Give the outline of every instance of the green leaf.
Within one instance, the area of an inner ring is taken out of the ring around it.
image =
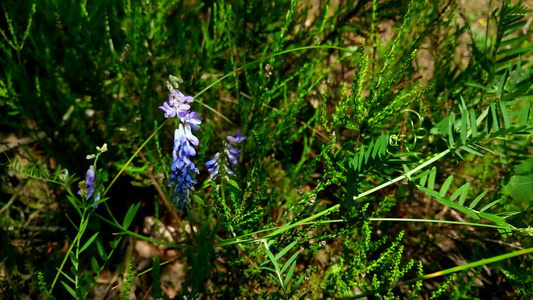
[[[453,138],[454,133],[454,129],[453,131],[455,120],[455,115],[453,112],[449,115],[448,124],[448,132],[450,148],[455,146],[454,136]]]
[[[481,213],[487,210],[491,207],[495,205],[496,204],[501,201],[501,199],[497,199],[499,200],[496,200],[490,203],[484,207],[479,211]]]
[[[374,142],[374,140],[371,140],[370,144],[369,144],[367,152],[365,154],[365,164],[367,164],[372,153],[373,148],[375,147]]]
[[[140,206],[141,203],[139,201],[139,203],[131,205],[126,214],[123,221],[123,226],[126,230],[129,227],[135,216],[137,211]]]
[[[437,170],[435,166],[433,166],[429,175],[428,188],[433,190],[434,188],[436,178]]]
[[[203,206],[205,206],[205,204],[203,200],[203,199],[196,195],[193,195],[193,199],[198,203]]]
[[[91,236],[87,241],[80,249],[80,253],[87,249],[97,236],[100,233],[98,232],[97,232]]]
[[[107,255],[104,248],[103,247],[102,242],[101,244],[101,240],[97,240],[97,249],[99,254],[102,259],[107,260]]]
[[[95,257],[93,256],[91,259],[91,263],[92,267],[95,272],[95,273],[99,274],[101,271],[101,269]]]
[[[491,107],[490,105],[492,116],[492,121],[493,129],[496,133],[500,128],[495,104],[494,102],[491,102]]]
[[[469,206],[469,208],[473,209],[479,202],[488,192],[488,190],[483,191],[480,195],[479,195],[475,198]]]
[[[62,274],[66,278],[73,283],[75,283],[75,280],[64,272],[62,271],[59,272]],[[58,270],[59,271],[59,268],[55,268]]]
[[[508,112],[504,103],[500,101],[500,107],[502,112],[503,120],[504,120],[505,128],[510,128],[511,126],[511,120],[510,120]]]
[[[110,199],[110,197],[106,197],[104,198],[92,203],[90,203],[90,206],[93,207],[96,205],[98,205],[105,202]]]
[[[483,157],[484,155],[480,152],[474,149],[470,146],[461,146],[460,149],[465,150],[465,151],[478,156]]]
[[[258,267],[260,268],[258,269],[267,270],[275,274],[276,274],[276,271],[273,269],[266,267]],[[269,262],[271,261],[266,261]]]
[[[278,260],[289,251],[296,245],[298,241],[296,240],[287,246],[282,250],[275,256],[275,259]]]
[[[293,275],[295,269],[296,263],[296,261],[294,261],[291,265],[290,269],[285,278],[284,283],[285,286],[289,286],[288,285]]]
[[[78,201],[79,200],[69,195],[66,195],[67,199],[68,199],[81,217],[82,214]]]
[[[460,205],[464,205],[466,198],[468,194],[468,191],[470,187],[470,183],[466,183],[466,184],[462,186],[467,186],[463,192],[462,192],[458,202]]]
[[[521,118],[520,126],[526,125],[528,121],[530,112],[530,104],[529,100],[526,100],[524,104],[524,107]]]
[[[357,169],[359,172],[361,169],[364,158],[364,152],[365,148],[364,144],[363,144],[360,149],[359,152],[360,154],[359,159],[359,163]]]
[[[503,190],[506,194],[510,195],[513,199],[522,203],[527,203],[533,200],[533,171],[522,175],[516,175],[512,176],[510,180]]]
[[[470,186],[470,183],[467,183],[463,185],[456,190],[449,199],[452,201],[453,201],[466,190],[468,190]],[[461,202],[460,204],[462,204]]]
[[[69,257],[73,266],[77,269],[78,267],[78,260],[74,254],[74,252],[70,252]]]
[[[525,48],[517,48],[503,49],[498,51],[498,55],[516,54],[524,54],[530,51],[532,49],[528,47]]]
[[[280,273],[283,274],[291,263],[296,260],[296,259],[299,254],[299,252],[297,252],[293,254],[289,260],[286,261],[283,267],[284,268],[282,268]]]
[[[504,87],[509,75],[509,69],[506,69],[504,74],[500,80],[500,81],[497,87],[496,92],[498,98],[502,98],[501,97],[504,91]]]
[[[479,216],[495,223],[496,225],[508,228],[510,229],[498,229],[502,236],[506,238],[507,234],[512,234],[511,226],[506,222],[505,221],[502,217],[487,213],[480,213]]]
[[[441,187],[439,194],[439,196],[444,197],[450,186],[453,180],[453,175],[450,175],[446,180]]]
[[[61,282],[66,289],[71,295],[74,298],[78,298],[74,290],[64,282],[62,280]]]
[[[68,215],[69,214],[65,214],[65,215],[70,222],[72,226],[77,230],[75,231],[79,231],[79,229],[77,225],[72,221]]]
[[[240,190],[238,183],[234,180],[233,179],[229,179],[228,182],[228,183],[237,189]]]
[[[467,111],[465,110],[461,110],[461,128],[460,137],[463,145],[466,144],[467,133],[468,129],[467,130],[468,124],[468,118]]]
[[[300,286],[304,279],[304,276],[301,276],[299,280],[294,285],[291,289],[290,294],[288,296],[289,298],[293,296],[298,288]]]
[[[473,110],[470,111],[471,122],[471,126],[470,128],[472,132],[472,137],[477,137],[477,124],[476,120],[475,111]]]
[[[434,191],[423,187],[418,186],[417,188],[425,192],[429,195],[433,197],[440,203],[451,208],[455,209],[468,215],[472,217],[472,219],[476,220],[476,221],[480,220],[479,216],[472,210],[457,203],[443,197],[439,195]]]
[[[381,137],[380,155],[380,157],[382,157],[386,155],[387,148],[389,141],[389,136],[386,134],[382,134]]]
[[[272,262],[276,271],[276,273],[280,273],[280,269],[278,264],[274,256],[271,252],[266,246],[264,249],[271,262]]]

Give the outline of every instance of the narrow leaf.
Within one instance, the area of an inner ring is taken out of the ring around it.
[[[479,212],[481,213],[487,210],[491,207],[495,205],[496,204],[501,201],[501,199],[497,199],[499,200],[496,200],[483,207]]]
[[[428,178],[428,174],[425,174],[427,175],[421,177],[420,180],[420,186],[425,186],[426,183]]]
[[[275,256],[275,259],[278,260],[289,251],[296,245],[298,241],[296,240],[287,246],[282,250]]]
[[[367,152],[365,154],[365,164],[368,164],[369,159],[372,152],[371,150],[375,147],[374,142],[373,140],[372,140],[368,147]]]
[[[486,190],[481,193],[481,194],[477,196],[469,206],[469,208],[473,209],[477,204],[488,192],[488,190]]]
[[[141,203],[139,201],[139,203],[131,205],[126,214],[123,221],[123,226],[126,230],[129,227],[135,216],[137,211],[140,206]]]
[[[296,261],[294,261],[291,265],[290,269],[285,278],[284,283],[285,286],[289,286],[288,285],[291,279],[295,269],[296,263]]]
[[[437,170],[435,166],[431,169],[431,172],[429,176],[428,187],[428,188],[433,190],[434,188],[436,176]]]
[[[450,186],[453,180],[453,175],[450,175],[446,180],[441,187],[439,194],[439,196],[444,197]]]
[[[98,232],[97,232],[91,236],[87,241],[80,249],[80,253],[87,249],[97,236],[100,233]]]
[[[456,190],[449,199],[449,200],[453,201],[460,195],[464,192],[468,190],[470,186],[470,183],[466,183]]]
[[[293,254],[289,260],[286,261],[283,267],[280,272],[282,275],[285,271],[293,261],[295,261],[297,257],[299,254],[299,252],[297,252]]]
[[[520,125],[522,126],[527,124],[529,118],[530,110],[530,104],[529,100],[526,100],[524,104],[524,108],[522,113]]]
[[[97,240],[97,249],[99,254],[101,258],[105,260],[107,259],[107,255],[100,240]]]
[[[466,198],[468,194],[468,191],[470,187],[470,183],[466,183],[466,184],[462,186],[466,188],[464,190],[461,194],[458,202],[460,205],[464,205]]]
[[[511,126],[511,121],[508,112],[504,103],[500,101],[500,106],[502,113],[503,118],[505,126],[505,128],[510,128]]]
[[[92,267],[95,272],[95,273],[99,274],[101,270],[99,265],[95,257],[93,256],[91,260],[91,263]]]
[[[280,273],[280,269],[278,264],[274,256],[271,252],[267,247],[264,247],[265,251],[270,260],[273,264],[276,271],[276,273]]]
[[[75,291],[69,286],[64,282],[62,280],[61,282],[63,285],[72,296],[73,298],[77,298]]]
[[[472,133],[472,137],[477,137],[477,126],[475,112],[473,109],[470,112],[471,122],[471,126],[470,128]]]
[[[69,200],[76,210],[80,216],[82,215],[78,202],[79,201],[75,198],[69,195],[66,196],[68,200]]]
[[[453,135],[454,133],[454,129],[453,131],[455,120],[455,114],[452,112],[449,117],[448,121],[449,121],[448,125],[448,129],[449,141],[450,147],[454,147],[455,143]]]
[[[295,293],[296,291],[303,281],[304,280],[304,276],[301,276],[299,280],[295,283],[291,289],[289,296],[290,297],[292,297]]]
[[[468,121],[467,111],[465,110],[461,110],[461,126],[460,131],[461,129],[460,136],[461,140],[463,145],[466,144],[467,133]]]
[[[56,268],[63,276],[73,283],[75,283],[75,280],[64,272],[65,271],[60,271],[59,268]]]
[[[500,128],[498,120],[498,118],[495,104],[496,103],[492,102],[490,108],[491,108],[492,118],[492,126],[494,131],[497,132]]]
[[[462,146],[459,148],[465,150],[465,151],[478,156],[483,157],[483,154],[480,152],[474,149],[469,146]]]
[[[429,195],[435,197],[436,200],[440,203],[453,209],[455,209],[468,215],[472,217],[472,219],[476,220],[476,221],[480,220],[479,216],[473,211],[470,209],[450,200],[438,195],[432,194],[434,191],[428,189],[423,187],[419,187],[417,188],[425,192]]]

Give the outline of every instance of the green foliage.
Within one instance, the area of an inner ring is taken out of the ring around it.
[[[132,261],[130,260],[127,265],[125,274],[124,275],[124,279],[122,283],[121,298],[122,299],[129,299],[131,291],[131,286],[136,277],[135,274],[135,269]]]
[[[302,276],[295,282],[291,284],[291,280],[293,277],[299,253],[298,251],[296,252],[282,264],[278,261],[296,246],[298,242],[294,241],[274,256],[274,255],[269,249],[269,248],[275,240],[273,240],[264,243],[264,250],[268,258],[269,259],[262,263],[260,269],[269,272],[268,274],[276,284],[280,286],[283,294],[276,292],[270,295],[277,298],[291,299],[304,280],[304,276]],[[274,268],[266,267],[268,263],[272,264]]]
[[[159,298],[296,298],[375,297],[381,299],[525,297],[531,289],[531,218],[533,126],[531,115],[533,75],[531,68],[531,11],[520,1],[491,2],[480,11],[473,4],[454,1],[345,1],[331,3],[295,0],[267,2],[245,1],[81,1],[7,1],[2,4],[0,20],[0,109],[1,149],[7,163],[0,164],[0,195],[10,195],[0,209],[0,258],[0,293],[6,297],[115,298],[117,280],[107,275],[125,272],[121,296],[127,299],[136,284],[135,296]],[[172,144],[175,119],[165,120],[159,107],[168,97],[164,82],[170,74],[182,93],[195,97],[190,108],[202,114],[201,128],[193,133],[201,140],[190,161],[200,170],[185,213],[179,214],[171,203],[174,189],[167,187],[175,154]],[[248,138],[238,146],[240,155],[232,177],[222,166],[216,180],[211,180],[203,165],[239,128]],[[95,161],[94,198],[89,197],[85,158]],[[108,287],[96,280],[102,276],[110,280]],[[109,143],[109,154],[97,146]],[[28,278],[37,278],[38,285],[30,286]]]

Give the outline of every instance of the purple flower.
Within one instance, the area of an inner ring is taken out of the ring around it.
[[[94,167],[92,164],[87,171],[86,174],[85,183],[87,190],[87,194],[86,199],[90,199],[93,195],[96,187],[95,182],[95,172]],[[94,202],[96,202],[100,200],[100,193],[98,193],[95,197],[93,201]],[[78,192],[78,195],[81,195],[82,191],[81,188]],[[97,205],[96,205],[92,207],[95,209],[99,206]]]
[[[239,143],[243,141],[248,137],[246,136],[242,136],[241,138],[241,131],[240,129],[237,131],[237,135],[235,137],[229,136],[227,136],[227,139],[231,142],[235,143]]]
[[[167,87],[169,90],[169,98],[168,103],[164,102],[159,108],[165,112],[164,117],[169,118],[176,117],[181,118],[185,117],[189,113],[190,105],[186,102],[193,102],[194,98],[190,96],[186,96],[182,94],[179,90],[175,89],[167,82]]]
[[[209,172],[211,173],[210,178],[213,179],[217,176],[219,167],[218,162],[220,154],[218,151],[213,158],[214,159],[209,160],[205,165],[208,169]]]

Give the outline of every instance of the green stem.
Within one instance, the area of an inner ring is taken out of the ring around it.
[[[76,261],[77,263],[75,268],[76,270],[76,274],[74,274],[75,278],[75,290],[78,291],[78,284],[79,286],[78,278],[79,262],[79,255],[80,243],[81,237],[84,233],[86,228],[84,227],[88,225],[88,220],[89,219],[85,220],[85,216],[88,210],[84,209],[81,217],[80,228],[79,232],[78,233],[80,236],[80,238],[77,239],[76,244],[76,248],[75,253]],[[68,252],[66,256],[67,258],[69,253]]]
[[[404,179],[410,179],[411,175],[431,164],[439,160],[450,152],[450,149],[447,149],[444,151],[432,158],[423,163],[414,169],[408,172],[407,173],[387,182],[372,189],[353,197],[354,200],[358,199],[373,193],[382,189],[386,187]]]
[[[130,158],[119,172],[114,178],[110,184],[105,190],[102,196],[102,197],[106,197],[105,196],[118,178],[124,171],[126,167],[130,164],[137,155],[155,135],[170,119],[166,119],[142,144]]]
[[[454,221],[436,220],[421,219],[397,218],[368,218],[369,221],[388,221],[397,222],[395,221],[404,222],[416,222],[437,223],[450,224],[470,226],[485,227],[491,228],[511,230],[523,232],[526,230],[524,229],[511,227],[507,227],[495,225],[488,224],[474,223]]]
[[[60,275],[65,264],[67,259],[72,251],[73,248],[75,244],[79,244],[79,238],[80,240],[82,234],[81,233],[83,230],[83,217],[85,214],[85,209],[80,224],[79,230],[74,240],[68,250],[61,264],[49,290],[50,295]]]

